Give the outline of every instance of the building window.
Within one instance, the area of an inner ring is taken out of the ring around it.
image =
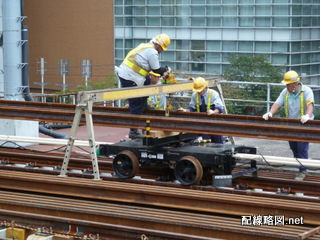
[[[271,6],[269,5],[258,5],[254,8],[256,9],[256,15],[271,15]]]
[[[293,54],[295,55],[291,55],[291,64],[301,64],[301,55],[299,54]]]
[[[206,52],[207,57],[206,58],[206,62],[214,62],[219,63],[221,58],[220,53],[210,52]]]
[[[176,15],[179,16],[188,16],[189,14],[189,9],[191,9],[187,6],[177,6],[176,9]]]
[[[160,8],[158,7],[153,7],[151,6],[147,8],[147,14],[150,15],[155,16],[159,16],[160,14]]]
[[[289,27],[289,18],[287,17],[274,17],[273,20],[273,27]]]
[[[164,26],[174,26],[174,17],[162,17],[161,20],[161,25]]]
[[[239,24],[240,27],[253,27],[254,23],[253,22],[253,17],[240,17]]]
[[[176,20],[176,26],[190,26],[190,18],[186,17],[177,17]]]
[[[160,22],[160,18],[158,17],[148,17],[147,20],[147,25],[150,26],[161,26]]]
[[[256,42],[255,49],[256,47],[255,51],[258,52],[267,52],[267,53],[271,52],[270,49],[270,43],[268,42]]]
[[[210,16],[211,15],[220,16],[221,14],[221,7],[219,6],[210,6],[210,5],[206,7],[206,14]]]
[[[255,19],[255,23],[256,27],[270,27],[271,25],[270,21],[270,17],[258,17]]]
[[[235,41],[223,41],[222,44],[222,50],[225,51],[236,51],[237,49],[237,45]]]
[[[273,15],[284,15],[288,16],[289,14],[289,6],[287,5],[274,5],[273,8]]]
[[[191,17],[191,26],[206,26],[205,19],[206,18],[200,17]]]
[[[239,45],[238,49],[239,47],[239,51],[248,51],[252,52],[253,50],[253,42],[248,42],[250,41],[246,42],[241,42],[243,41],[239,42],[238,47]]]
[[[219,51],[221,50],[220,45],[221,42],[219,41],[209,41],[211,40],[207,41],[207,50],[212,51]]]
[[[223,20],[223,26],[226,27],[237,27],[237,18],[233,17],[223,17],[222,22]]]
[[[289,51],[288,48],[288,43],[284,42],[273,42],[272,45],[272,52],[279,53],[285,53]]]
[[[191,9],[191,15],[198,15],[203,16],[205,14],[206,6],[204,5],[200,6],[193,6]]]
[[[221,17],[208,17],[207,20],[207,26],[209,26],[220,27],[221,25]]]

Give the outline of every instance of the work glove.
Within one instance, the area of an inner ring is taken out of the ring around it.
[[[300,120],[302,124],[303,122],[303,124],[306,123],[309,119],[310,121],[310,117],[309,114],[305,114],[307,115],[303,115]]]
[[[210,108],[207,112],[208,115],[210,115],[214,114],[214,111],[211,109]]]
[[[164,78],[168,77],[171,72],[172,74],[172,69],[170,67],[166,66],[167,71],[163,73],[162,77]]]
[[[177,111],[186,112],[187,110],[181,107],[180,106],[177,110]]]
[[[270,112],[265,113],[262,117],[264,120],[269,120],[269,118],[270,118],[274,115]]]

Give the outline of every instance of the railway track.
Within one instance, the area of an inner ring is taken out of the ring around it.
[[[165,209],[157,209],[140,206],[121,205],[116,203],[101,202],[90,200],[81,200],[73,198],[63,198],[55,196],[38,196],[34,194],[9,192],[0,191],[1,207],[0,211],[1,215],[11,216],[18,215],[22,212],[29,221],[33,218],[37,218],[45,221],[48,217],[61,224],[65,231],[69,225],[76,222],[84,228],[81,229],[87,232],[100,228],[99,235],[110,237],[107,230],[115,232],[121,231],[122,236],[136,237],[136,239],[143,235],[151,239],[236,239],[256,240],[297,239],[297,237],[313,229],[313,226],[299,226],[295,225],[276,226],[245,226],[245,224],[239,224],[239,219],[229,217]],[[313,240],[320,239],[319,234],[307,239]],[[27,215],[25,209],[28,209]],[[53,231],[56,231],[53,225]]]
[[[260,194],[254,189],[262,189],[267,192],[271,192],[276,193],[279,188],[291,189],[288,194],[280,193],[289,199],[294,194],[298,195],[301,194],[311,197],[320,198],[320,192],[318,191],[320,184],[320,176],[314,175],[307,176],[304,181],[298,181],[294,180],[296,174],[290,173],[274,173],[266,171],[259,171],[259,177],[242,176],[233,180],[233,189],[237,186],[246,186],[246,189],[237,189],[244,190],[248,194]],[[54,175],[59,175],[59,166],[63,160],[63,155],[58,153],[51,154],[49,156],[45,153],[14,149],[2,149],[0,164],[0,169],[4,170],[24,172],[30,172]],[[198,185],[186,187],[172,182],[175,178],[172,169],[162,168],[140,168],[139,175],[137,178],[124,180],[113,176],[112,162],[113,158],[99,157],[99,163],[102,173],[102,179],[110,181],[120,181],[144,184],[165,186],[208,191],[212,191],[211,182],[205,183]],[[78,155],[70,160],[70,170],[67,174],[74,177],[91,178],[92,173],[89,167],[92,161],[87,157],[82,155]],[[222,189],[214,189],[214,191],[234,192],[234,190]],[[235,169],[234,174],[244,170],[242,169]],[[281,197],[281,195],[277,195],[274,197]],[[239,194],[244,191],[238,191]],[[154,181],[158,179],[160,181]]]
[[[305,141],[320,143],[320,121],[310,120],[305,124],[301,124],[298,119],[289,119],[273,118],[269,121],[264,121],[261,117],[237,115],[225,115],[221,114],[208,116],[203,113],[185,113],[172,111],[169,117],[165,117],[165,112],[160,110],[156,111],[149,110],[145,115],[131,115],[127,113],[127,109],[97,106],[93,108],[93,120],[95,125],[111,126],[118,127],[126,127],[144,128],[146,120],[150,120],[152,129],[156,130],[182,132],[216,134],[230,136],[260,138],[265,138],[279,140]],[[0,100],[0,117],[5,118],[41,121],[72,123],[74,117],[76,105],[68,104],[53,104],[33,102],[10,101]],[[84,115],[80,120],[80,124],[86,124]]]
[[[63,161],[63,154],[51,154],[47,156],[41,153],[29,153],[25,150],[1,152],[0,173],[0,221],[17,221],[23,224],[46,224],[54,227],[57,232],[66,232],[70,227],[83,229],[82,233],[99,232],[105,239],[119,239],[124,236],[129,240],[144,236],[150,239],[266,239],[304,239],[309,235],[309,239],[320,239],[315,230],[320,224],[319,216],[320,212],[319,186],[320,181],[315,175],[302,182],[287,178],[277,179],[267,173],[262,177],[256,178],[245,176],[234,180],[235,185],[245,186],[249,188],[213,188],[209,186],[182,186],[176,183],[154,181],[159,175],[159,168],[153,171],[141,169],[141,178],[120,180],[112,176],[111,160],[105,157],[99,159],[102,181],[92,180],[92,173],[88,168],[91,164],[91,160],[83,156],[71,158],[67,177],[57,177],[60,171],[59,166]],[[320,121],[312,121],[304,126],[295,120],[283,119],[276,119],[266,122],[259,117],[225,115],[210,117],[205,115],[171,112],[170,117],[164,117],[164,111],[149,111],[148,115],[134,116],[127,114],[126,109],[101,107],[94,107],[93,119],[95,124],[122,127],[134,127],[143,128],[147,119],[151,121],[153,129],[197,133],[205,131],[211,134],[220,134],[245,137],[258,137],[285,140],[304,140],[312,136],[310,142],[320,142]],[[7,101],[0,101],[0,117],[7,118],[69,123],[73,121],[75,105],[67,104],[50,104]],[[287,224],[276,226],[266,219],[282,217]],[[291,189],[290,194],[274,193],[282,186]],[[74,236],[81,234],[74,231],[70,235]],[[261,216],[266,222],[261,223]],[[85,124],[84,117],[80,122]],[[163,169],[165,174],[168,169]]]
[[[66,223],[66,219],[72,219],[72,222],[86,222],[85,226],[98,226],[106,228],[116,227],[122,232],[145,234],[158,237],[168,236],[163,239],[210,239],[214,236],[219,239],[262,239],[297,239],[298,234],[303,234],[319,225],[320,202],[310,202],[280,199],[275,202],[273,198],[252,196],[243,196],[229,193],[207,192],[196,190],[179,189],[170,187],[150,186],[131,183],[100,181],[80,178],[60,178],[48,175],[32,173],[4,171],[0,169],[0,212],[2,217],[7,216],[6,220],[10,220],[21,213],[20,218],[36,219],[51,218],[51,225],[53,220]],[[241,220],[246,216],[282,216],[287,219],[301,219],[304,224],[297,224],[278,226],[255,225],[249,226],[241,225]],[[319,239],[320,236],[309,239]],[[90,227],[87,231],[93,231]]]
[[[278,197],[276,203],[274,196],[266,194],[263,196],[254,196],[250,194],[244,195],[210,191],[180,188],[165,186],[151,185],[103,180],[105,181],[97,181],[88,179],[71,177],[63,178],[49,175],[32,173],[0,170],[0,186],[2,189],[27,191],[68,196],[74,196],[86,198],[90,198],[134,204],[139,204],[148,205],[154,207],[164,207],[177,209],[194,210],[213,213],[235,215],[240,216],[245,214],[250,215],[275,215],[280,214],[289,217],[304,216],[306,224],[319,224],[320,204],[319,198],[309,198],[291,197],[286,199]]]

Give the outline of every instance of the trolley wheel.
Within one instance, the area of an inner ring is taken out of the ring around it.
[[[137,157],[133,152],[126,150],[124,150],[117,154],[113,161],[113,169],[116,175],[121,178],[133,178],[136,174],[138,172],[139,166],[139,161]]]
[[[199,183],[203,176],[203,169],[201,164],[198,159],[192,156],[185,156],[178,161],[175,166],[174,171],[176,179],[183,185],[190,185]]]

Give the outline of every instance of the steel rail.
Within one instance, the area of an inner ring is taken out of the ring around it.
[[[145,239],[152,238],[150,239],[174,240],[222,240],[215,238],[206,238],[199,236],[190,235],[182,233],[174,233],[163,230],[156,230],[145,228],[132,227],[119,224],[115,224],[95,221],[91,221],[66,217],[48,215],[47,213],[43,212],[30,213],[25,211],[7,210],[0,208],[0,220],[3,220],[7,222],[13,222],[15,227],[28,230],[27,236],[38,232],[33,230],[34,228],[51,227],[53,232],[48,236],[53,235],[53,239],[81,239],[87,238],[92,239],[96,239],[96,234],[99,234],[99,239],[118,240],[128,240]],[[94,233],[93,238],[89,236]],[[12,224],[8,223],[9,228]],[[304,228],[305,232],[309,231]]]
[[[219,134],[229,136],[257,138],[280,140],[302,141],[320,143],[320,121],[316,120],[310,120],[305,124],[301,124],[298,119],[290,119],[274,118],[269,121],[264,121],[261,117],[237,115],[218,115],[208,116],[203,113],[191,113],[171,112],[169,117],[164,117],[164,111],[149,111],[144,115],[132,115],[128,114],[126,109],[97,107],[93,109],[93,121],[95,125],[118,127],[129,127],[144,128],[146,120],[151,120],[151,129],[155,130],[213,134]],[[72,123],[75,111],[71,109],[72,104],[49,104],[25,102],[19,106],[17,102],[10,104],[11,101],[7,101],[0,105],[0,118],[8,118],[17,119],[68,123]],[[87,124],[83,115],[79,124]]]
[[[173,210],[149,208],[97,201],[71,198],[63,198],[46,195],[40,198],[36,195],[31,194],[7,192],[0,191],[0,209],[7,211],[16,211],[27,212],[33,214],[39,214],[47,216],[57,217],[83,221],[85,220],[89,223],[102,223],[143,230],[146,229],[156,231],[161,231],[171,235],[184,233],[185,237],[190,236],[190,240],[199,237],[212,239],[212,236],[223,239],[234,239],[236,235],[240,239],[245,239],[250,240],[259,238],[260,240],[289,239],[296,239],[299,234],[310,231],[312,227],[294,225],[274,226],[244,226],[240,224],[240,219],[214,215],[189,212],[185,212],[180,210]],[[320,239],[320,235],[312,237],[315,239]]]
[[[92,198],[109,201],[115,201],[130,204],[138,204],[149,205],[155,207],[164,207],[192,211],[207,212],[219,214],[224,214],[240,216],[245,215],[283,215],[287,217],[292,217],[303,216],[305,223],[319,225],[320,221],[319,217],[320,211],[320,202],[307,202],[283,199],[277,199],[265,197],[249,196],[237,195],[225,193],[172,188],[168,187],[154,186],[144,185],[131,183],[108,181],[99,181],[80,178],[60,178],[55,176],[31,173],[6,171],[0,170],[0,188],[9,190],[12,189],[20,190],[23,185],[23,190],[42,193],[47,193],[86,198]]]

